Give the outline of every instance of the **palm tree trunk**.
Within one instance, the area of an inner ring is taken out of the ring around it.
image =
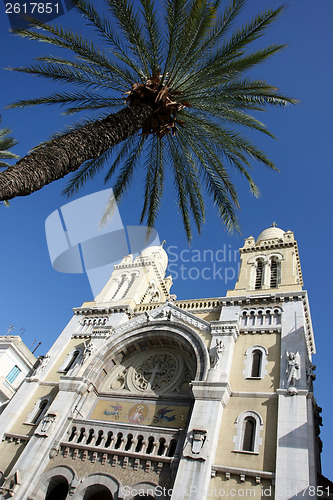
[[[98,120],[79,129],[52,140],[23,158],[14,165],[9,167],[0,174],[0,201],[8,200],[18,196],[26,196],[48,184],[78,169],[86,160],[98,158],[101,154],[141,129],[143,124],[153,113],[152,107],[146,104],[128,106],[102,120]]]

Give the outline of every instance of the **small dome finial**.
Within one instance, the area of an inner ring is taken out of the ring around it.
[[[272,227],[277,227],[277,223],[275,222],[273,222],[271,226]]]
[[[163,240],[161,244],[162,249],[165,244],[166,244],[166,240]]]

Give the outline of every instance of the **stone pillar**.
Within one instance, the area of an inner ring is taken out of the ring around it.
[[[285,500],[298,497],[306,499],[314,498],[309,493],[309,485],[316,486],[310,482],[309,466],[307,402],[307,391],[300,391],[294,395],[289,395],[286,390],[278,390],[278,417],[277,440],[276,477],[275,496],[276,500]]]
[[[219,435],[224,403],[224,400],[229,398],[229,387],[225,384],[221,382],[193,382],[192,389],[195,398],[195,402],[189,425],[182,457],[179,464],[171,498],[171,500],[203,500],[206,498],[211,476],[211,468],[214,463],[215,453]]]
[[[275,496],[276,500],[287,500],[296,498],[309,499],[313,498],[313,492],[310,487],[316,487],[313,469],[314,442],[313,433],[313,419],[309,418],[308,403],[309,396],[306,366],[310,355],[307,348],[305,319],[302,296],[296,300],[285,302],[283,306],[281,342],[280,387],[277,391],[278,397],[277,453],[276,458],[276,479]]]
[[[238,337],[238,328],[234,319],[230,321],[216,321],[212,327],[212,338],[210,351],[211,367],[208,372],[206,381],[192,381],[192,390],[195,401],[190,421],[188,426],[183,453],[179,465],[172,493],[171,500],[206,500],[211,476],[211,469],[214,462],[221,424],[223,409],[229,401],[231,391],[229,383],[229,378],[235,342]]]

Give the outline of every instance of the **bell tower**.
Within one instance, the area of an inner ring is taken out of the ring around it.
[[[247,295],[293,291],[298,291],[302,290],[303,283],[298,250],[297,243],[291,230],[285,231],[279,228],[273,222],[272,226],[262,231],[256,241],[252,235],[245,239],[245,245],[240,249],[241,263],[239,277],[234,290],[227,291],[227,296]]]
[[[145,249],[138,257],[134,258],[133,254],[126,255],[119,264],[114,267],[114,270],[109,280],[99,295],[95,299],[95,303],[116,303],[123,306],[129,306],[133,311],[139,303],[163,302],[170,298],[169,292],[172,282],[171,276],[165,277],[168,260],[167,254],[162,246],[152,246]]]

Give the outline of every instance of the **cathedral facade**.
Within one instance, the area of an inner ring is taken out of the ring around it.
[[[315,350],[307,293],[303,288],[298,248],[292,232],[273,227],[263,231],[256,240],[250,236],[240,250],[241,263],[238,281],[225,297],[191,300],[177,300],[170,292],[172,281],[166,274],[168,256],[162,247],[148,247],[137,257],[128,254],[115,268],[105,287],[94,300],[74,309],[73,316],[48,353],[43,356],[0,416],[0,469],[3,475],[0,498],[23,500],[108,500],[129,499],[197,500],[246,497],[279,499],[314,498],[319,491],[328,496],[317,481],[320,470],[320,412],[313,395],[314,366],[311,361]]]

